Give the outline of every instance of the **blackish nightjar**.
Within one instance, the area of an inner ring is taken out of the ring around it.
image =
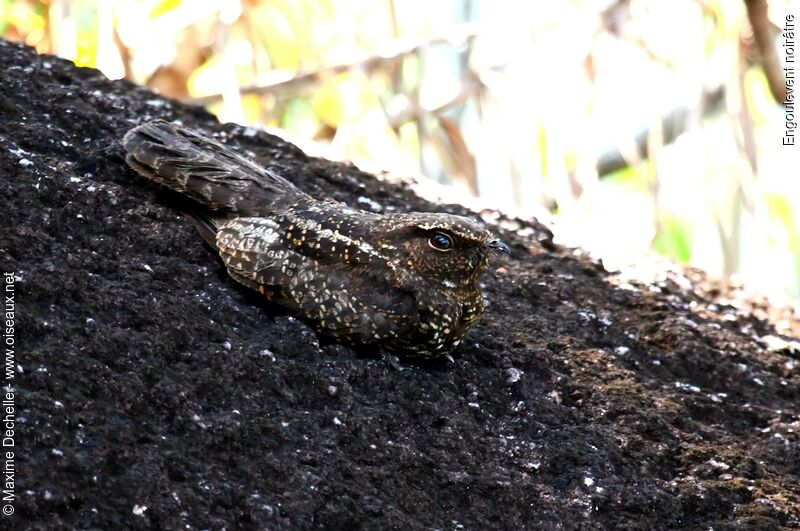
[[[478,280],[492,252],[510,252],[508,247],[475,221],[457,215],[430,213],[379,214],[353,209],[335,201],[314,199],[274,171],[264,168],[219,143],[193,131],[161,120],[144,124],[129,131],[123,139],[127,163],[139,173],[191,199],[196,209],[189,213],[205,241],[219,252],[232,278],[257,291],[314,326],[319,333],[351,345],[377,345],[399,356],[435,358],[454,350],[483,311],[484,303]]]

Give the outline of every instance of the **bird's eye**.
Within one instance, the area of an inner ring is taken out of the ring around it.
[[[453,242],[452,238],[448,235],[440,232],[435,232],[429,239],[429,245],[435,249],[442,251],[448,251],[453,248]]]

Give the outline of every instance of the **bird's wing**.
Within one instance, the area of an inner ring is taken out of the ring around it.
[[[283,239],[286,246],[298,253],[325,264],[371,265],[374,269],[381,270],[388,268],[388,261],[384,251],[375,248],[369,243],[372,239],[370,232],[376,225],[377,215],[371,213],[350,209],[338,203],[313,201],[299,205],[295,208],[286,210],[276,219],[280,232],[279,237]]]
[[[286,247],[280,237],[278,224],[273,219],[256,217],[258,218],[235,218],[222,224],[218,229],[216,236],[216,247],[229,272],[234,279],[247,286],[257,290],[261,287],[275,287],[286,286],[303,265],[303,258]]]
[[[415,299],[410,293],[394,288],[385,268],[376,268],[368,263],[349,263],[320,260],[299,250],[287,236],[277,221],[264,218],[238,218],[226,222],[218,231],[216,244],[231,276],[242,284],[261,292],[308,320],[324,333],[345,339],[349,337],[361,343],[378,342],[402,334],[416,315],[417,311]]]

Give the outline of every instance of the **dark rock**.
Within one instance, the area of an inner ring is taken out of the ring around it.
[[[771,529],[800,527],[800,366],[795,349],[771,350],[758,338],[775,332],[767,317],[776,311],[760,303],[731,305],[731,292],[693,272],[690,282],[676,272],[657,285],[621,286],[597,264],[553,244],[548,231],[535,223],[498,217],[503,238],[514,246],[513,257],[484,279],[489,310],[455,353],[455,363],[394,365],[382,357],[319,341],[309,327],[236,285],[173,203],[174,197],[137,177],[124,165],[119,139],[133,125],[155,118],[178,120],[252,154],[261,163],[281,166],[297,185],[319,197],[333,197],[357,207],[363,197],[400,211],[425,210],[468,214],[462,206],[425,203],[406,187],[375,178],[349,165],[311,158],[275,136],[217,122],[204,111],[161,98],[128,82],[109,82],[99,72],[0,41],[0,214],[0,268],[15,272],[17,313],[16,515],[2,520],[3,528],[75,528],[578,529]]]

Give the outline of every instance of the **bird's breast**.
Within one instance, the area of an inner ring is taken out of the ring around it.
[[[446,289],[442,290],[424,300],[420,300],[420,317],[418,327],[419,335],[425,338],[425,345],[432,353],[449,351],[457,346],[483,311],[484,306],[481,293],[478,288],[460,287],[462,288]],[[433,292],[425,291],[429,295]]]

